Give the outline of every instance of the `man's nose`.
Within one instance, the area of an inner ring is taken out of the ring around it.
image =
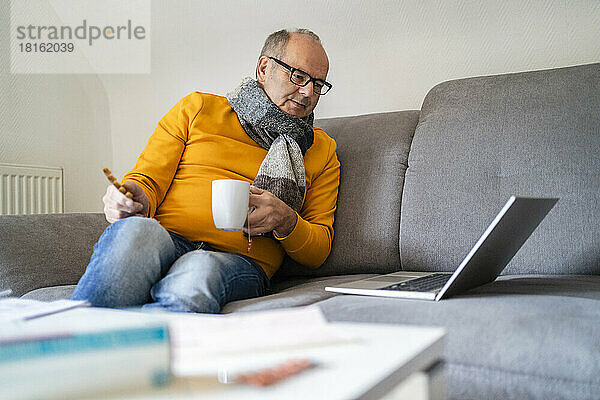
[[[314,95],[315,94],[314,89],[314,83],[315,82],[311,81],[309,83],[304,86],[302,86],[299,88],[299,92],[303,95],[307,97],[310,97]]]

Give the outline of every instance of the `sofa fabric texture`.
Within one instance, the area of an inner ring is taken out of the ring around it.
[[[355,275],[347,275],[326,277],[304,278],[293,278],[271,282],[271,290],[264,296],[231,302],[225,305],[220,312],[224,314],[236,312],[259,311],[290,307],[306,306],[335,296],[335,294],[324,290],[325,286],[333,286],[360,279],[376,276],[376,274],[359,274]],[[53,301],[63,299],[69,299],[75,289],[76,285],[61,285],[50,287],[44,287],[29,292],[21,297],[28,299],[44,301]]]
[[[0,276],[0,288],[11,288],[14,296],[19,296],[38,288],[78,283],[90,259],[94,245],[108,224],[103,214],[42,214],[21,216],[11,215],[0,216]]]
[[[538,197],[560,197],[559,201],[505,269],[504,274],[538,273],[543,274],[600,274],[600,98],[600,63],[559,69],[463,79],[442,83],[433,88],[425,98],[410,151],[404,189],[399,242],[403,269],[422,271],[454,271],[511,195]]]
[[[600,397],[600,290],[600,276],[512,275],[501,277],[495,282],[461,295],[437,302],[361,296],[338,296],[318,303],[329,321],[391,323],[445,327],[447,331],[445,360],[449,377],[448,394],[451,399],[591,399]]]
[[[404,179],[410,146],[418,118],[419,111],[395,112],[316,120],[315,125],[321,128],[336,141],[338,158],[341,164],[340,185],[334,223],[334,236],[331,253],[323,265],[317,269],[311,269],[301,266],[287,256],[277,274],[281,276],[324,276],[344,274],[373,273],[388,273],[400,270],[398,242],[399,219]]]

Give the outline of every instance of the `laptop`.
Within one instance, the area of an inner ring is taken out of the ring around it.
[[[556,203],[559,198],[535,198],[511,196],[498,214],[484,232],[454,272],[416,272],[402,271],[360,280],[336,286],[326,287],[325,291],[349,294],[429,300],[438,301],[453,295],[494,281]]]

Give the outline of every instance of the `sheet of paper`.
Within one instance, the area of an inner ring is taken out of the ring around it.
[[[89,302],[83,301],[60,300],[49,302],[40,301],[28,299],[23,299],[14,297],[0,299],[0,322],[12,322],[30,319],[71,309],[77,307],[88,306]]]
[[[225,358],[230,361],[238,357],[250,358],[257,353],[274,353],[286,350],[345,343],[355,340],[329,325],[318,307],[309,306],[289,309],[240,313],[218,316],[194,318],[169,318],[169,323],[172,347],[174,373],[181,375],[188,375],[194,373],[214,372],[217,364]]]

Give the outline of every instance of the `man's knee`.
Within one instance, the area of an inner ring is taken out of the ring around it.
[[[222,261],[214,252],[202,250],[197,250],[186,253],[173,264],[166,277],[153,288],[153,297],[164,307],[176,311],[185,311],[209,313],[218,313],[222,305],[225,289],[225,276],[223,276]]]
[[[194,250],[183,255],[178,261],[183,264],[185,269],[193,269],[200,274],[219,274],[223,266],[223,260],[219,257],[219,253],[213,251],[201,250]]]
[[[161,278],[174,260],[175,254],[174,245],[167,231],[156,221],[148,218],[134,217],[129,217],[115,222],[108,227],[94,247],[94,252],[84,275],[80,281],[74,295],[88,299],[93,305],[112,306],[123,306],[145,303],[149,298],[149,290],[154,283]]]
[[[103,270],[110,275],[148,275],[157,278],[164,274],[174,259],[175,254],[174,245],[167,231],[154,219],[138,217],[129,217],[115,222],[108,227],[94,248],[91,264]]]
[[[105,231],[101,240],[106,240],[111,242],[110,246],[116,251],[115,247],[126,249],[134,249],[140,251],[145,251],[151,249],[155,249],[164,245],[172,245],[172,241],[167,231],[155,219],[140,217],[129,217],[117,221],[111,224]]]
[[[210,293],[213,297],[218,298],[221,303],[241,297],[251,297],[264,294],[264,286],[260,274],[252,264],[238,255],[230,253],[200,250],[196,250],[188,253],[178,259],[168,274],[175,273],[181,276],[187,275],[188,279],[181,283],[190,290],[182,290],[183,293],[193,293],[194,289],[206,293]]]
[[[150,238],[155,237],[169,237],[167,232],[160,224],[157,220],[150,218],[132,216],[117,221],[111,224],[108,229],[114,230],[120,235],[137,238],[142,237]]]

